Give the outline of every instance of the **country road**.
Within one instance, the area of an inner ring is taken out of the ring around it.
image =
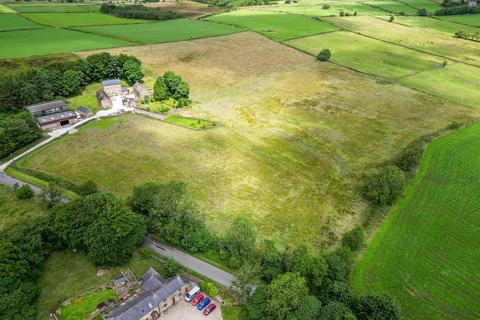
[[[143,246],[152,249],[155,253],[174,260],[181,265],[186,267],[228,288],[232,288],[233,283],[236,279],[235,276],[223,270],[209,264],[201,260],[179,250],[147,237],[144,241]]]

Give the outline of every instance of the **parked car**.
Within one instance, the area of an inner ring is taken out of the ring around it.
[[[200,293],[195,296],[195,297],[192,301],[192,305],[197,306],[204,298],[204,296]]]
[[[200,288],[197,286],[196,286],[190,290],[185,296],[185,301],[189,302],[200,292]]]
[[[208,315],[216,309],[216,305],[213,303],[209,304],[203,311],[203,314],[207,316]]]
[[[205,299],[204,299],[198,304],[197,309],[200,310],[201,310],[207,306],[211,301],[207,296]]]

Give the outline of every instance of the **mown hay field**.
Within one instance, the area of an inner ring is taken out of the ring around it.
[[[287,44],[316,56],[323,48],[329,48],[332,52],[331,61],[367,74],[371,74],[387,78],[396,78],[403,77],[421,72],[440,68],[444,59],[435,56],[363,36],[352,32],[344,31],[340,31],[330,33],[297,39],[292,40],[287,42]]]
[[[65,13],[70,12],[95,12],[99,11],[100,5],[75,4],[69,3],[57,3],[53,4],[41,3],[22,3],[20,4],[8,4],[8,6],[17,12],[23,13],[42,12],[50,13],[57,12],[61,12]]]
[[[183,110],[182,115],[222,122],[226,126],[204,131],[195,131],[137,116],[128,116],[109,120],[108,125],[101,125],[105,120],[88,125],[75,135],[70,135],[18,162],[17,166],[61,176],[76,183],[92,179],[103,189],[126,197],[134,186],[151,180],[160,181],[180,180],[186,182],[190,193],[206,213],[208,226],[221,233],[233,218],[240,215],[250,219],[262,238],[277,239],[281,245],[307,242],[316,247],[326,247],[336,242],[341,234],[359,219],[363,204],[356,191],[363,172],[389,159],[412,140],[445,127],[453,121],[463,121],[475,116],[477,111],[448,103],[395,84],[379,84],[374,79],[331,64],[318,63],[313,57],[269,40],[255,33],[245,32],[227,36],[186,42],[111,49],[112,53],[134,54],[144,62],[147,85],[151,85],[157,76],[169,69],[179,74],[190,84],[193,106]]]
[[[179,19],[160,22],[131,25],[92,26],[75,28],[81,31],[133,42],[145,44],[152,43],[170,42],[194,39],[228,34],[241,31],[241,29],[236,27],[217,23],[198,20]]]
[[[280,41],[336,30],[337,28],[331,24],[307,17],[303,16],[278,12],[241,10],[231,12],[208,17],[206,20],[232,25],[258,32],[274,40]]]
[[[408,320],[425,319],[476,319],[480,313],[480,272],[478,266],[480,255],[478,244],[480,240],[480,204],[477,191],[480,187],[478,176],[480,169],[480,125],[474,124],[467,128],[438,139],[430,144],[425,154],[421,170],[407,191],[405,196],[394,208],[371,241],[362,258],[356,265],[353,275],[353,285],[358,294],[386,292],[397,298],[403,307],[404,319]]]
[[[131,19],[121,18],[97,12],[82,13],[26,13],[21,15],[38,24],[59,27],[82,26],[97,25],[126,24],[145,23],[150,23],[152,22],[147,20]]]
[[[41,27],[16,14],[8,13],[0,13],[0,31],[7,31],[11,30],[28,29],[39,28]]]
[[[83,50],[114,47],[131,45],[132,43],[124,40],[105,37],[98,35],[84,33],[70,30],[55,28],[38,28],[40,29],[14,31],[4,32],[0,32],[0,42],[2,45],[0,49],[0,59],[23,57],[56,53],[75,52],[73,51]]]

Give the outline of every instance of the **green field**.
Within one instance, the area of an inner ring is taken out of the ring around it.
[[[60,320],[77,320],[84,319],[97,309],[97,305],[110,299],[114,300],[118,297],[115,291],[110,289],[104,289],[98,291],[92,292],[83,296],[73,299],[72,302],[61,309],[61,313]]]
[[[331,33],[297,39],[287,42],[289,45],[314,55],[318,54],[323,48],[329,48],[332,52],[332,56],[331,61],[339,64],[362,72],[387,78],[396,78],[414,74],[423,71],[436,69],[440,67],[443,60],[437,57],[419,52],[406,48],[366,37],[351,32],[341,31]]]
[[[307,17],[292,14],[264,11],[255,11],[239,10],[231,12],[217,15],[207,18],[207,20],[231,25],[235,25],[244,28],[261,33],[274,40],[281,41],[294,38],[326,32],[336,30],[336,26]]]
[[[401,12],[405,13],[407,15],[416,15],[417,11],[417,9],[413,8],[402,3],[394,0],[377,0],[373,1],[368,1],[362,2],[373,7],[375,7],[383,10],[387,12],[397,14]]]
[[[111,38],[64,29],[44,28],[39,29],[20,31],[0,32],[0,42],[3,46],[0,50],[0,59],[9,58],[25,57],[37,55],[70,52],[99,48],[105,48],[131,45],[132,43],[124,40]]]
[[[447,21],[454,22],[460,24],[472,26],[476,27],[480,27],[480,14],[469,14],[465,15],[458,15],[446,16],[438,17],[441,19]]]
[[[428,13],[433,13],[437,10],[441,9],[442,7],[436,2],[432,0],[399,0],[399,2],[401,2],[415,8],[420,9],[427,9]]]
[[[177,115],[170,115],[163,119],[167,122],[194,129],[204,129],[212,127],[216,126],[215,122],[200,119],[188,118]]]
[[[49,4],[41,3],[37,4],[31,3],[26,4],[9,4],[8,6],[14,10],[21,13],[30,13],[39,12],[52,13],[56,12],[59,13],[64,12],[62,13],[73,12],[95,12],[99,11],[100,5],[86,5],[62,3]]]
[[[439,319],[464,320],[477,319],[480,312],[480,277],[478,265],[480,254],[478,247],[480,240],[480,205],[478,194],[480,183],[478,176],[480,169],[480,125],[476,124],[432,142],[428,148],[420,172],[402,199],[388,216],[372,240],[365,253],[354,269],[353,278],[353,285],[358,294],[387,292],[396,297],[401,304],[406,319]]]
[[[180,41],[228,34],[240,31],[240,28],[205,21],[182,19],[161,22],[129,25],[96,26],[75,28],[81,31],[92,33],[142,44]]]
[[[13,13],[16,12],[12,9],[2,4],[0,4],[0,13]]]
[[[430,53],[444,57],[474,64],[480,66],[480,43],[455,38],[451,35],[436,31],[400,25],[395,23],[390,23],[384,20],[368,16],[358,16],[360,17],[340,18],[323,18],[326,20],[338,26],[367,36]]]
[[[323,9],[321,5],[305,5],[299,4],[297,5],[272,5],[261,7],[262,11],[284,12],[285,13],[297,14],[311,17],[334,16],[338,16],[341,9],[332,6],[327,9]],[[353,14],[353,11],[345,10]]]
[[[478,108],[480,107],[480,71],[477,67],[461,64],[450,65],[445,68],[424,72],[417,75],[410,76],[399,80],[400,83],[451,101]]]
[[[151,21],[143,20],[121,18],[97,12],[91,12],[87,13],[26,13],[21,15],[34,22],[42,25],[46,25],[58,27],[80,26],[99,25],[124,24],[145,23]]]
[[[37,25],[16,14],[6,13],[0,13],[0,31],[16,30],[21,29],[29,29],[38,28],[41,27]]]
[[[480,29],[475,27],[460,24],[433,18],[428,18],[415,16],[396,16],[394,22],[400,24],[410,26],[417,28],[423,28],[430,29],[434,31],[442,32],[448,34],[448,36],[452,36],[455,32],[460,31],[465,31],[474,33],[476,32],[480,32]],[[388,16],[383,19],[387,20]]]

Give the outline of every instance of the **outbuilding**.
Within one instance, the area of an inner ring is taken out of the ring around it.
[[[38,124],[42,130],[47,131],[53,130],[64,126],[76,123],[78,121],[76,113],[68,109],[64,101],[53,101],[45,102],[29,106],[26,108],[36,120]]]
[[[85,106],[80,106],[75,110],[83,117],[89,117],[93,115],[93,114],[92,110]]]
[[[110,97],[111,96],[118,96],[122,94],[122,90],[121,81],[118,79],[114,79],[110,80],[106,80],[102,81],[102,89],[105,94]]]

